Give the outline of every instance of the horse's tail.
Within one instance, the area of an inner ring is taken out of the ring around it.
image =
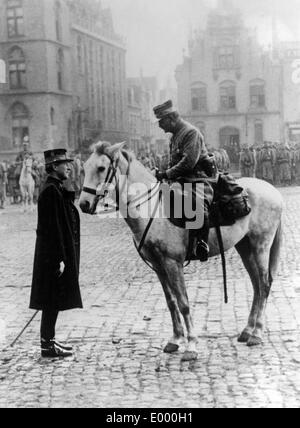
[[[278,269],[280,257],[280,253],[283,233],[282,232],[282,221],[280,221],[271,249],[270,253],[269,270],[269,274],[270,286],[272,285]]]

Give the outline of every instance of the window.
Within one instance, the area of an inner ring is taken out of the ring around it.
[[[55,7],[55,22],[56,36],[56,40],[61,41],[61,32],[62,34],[61,27],[61,6],[59,2],[56,2]]]
[[[263,143],[263,122],[260,120],[256,120],[255,123],[255,142],[256,144]]]
[[[57,78],[58,88],[59,90],[63,90],[63,79],[64,61],[64,55],[62,49],[60,49],[58,50],[57,59]]]
[[[257,108],[261,108],[265,107],[265,86],[264,82],[254,82],[250,84],[250,101],[251,107]]]
[[[22,0],[7,0],[7,19],[8,37],[24,36],[24,28],[23,7]]]
[[[227,109],[225,110],[231,109],[235,109],[236,107],[236,100],[235,87],[233,83],[224,83],[220,88],[220,103],[221,109]]]
[[[234,48],[232,47],[221,47],[223,48],[219,48],[219,59],[218,57],[219,63],[219,68],[226,69],[230,69],[234,68],[235,64]]]
[[[193,87],[191,90],[192,110],[195,111],[206,111],[207,109],[207,91],[206,87],[204,85],[197,87]]]
[[[9,67],[9,80],[11,89],[21,89],[26,88],[26,68],[25,57],[23,51],[19,47],[15,47],[10,50],[8,57]]]
[[[55,111],[53,107],[51,107],[50,112],[51,127],[52,126],[56,125],[55,124]]]
[[[11,109],[12,129],[12,139],[14,147],[20,147],[22,143],[25,136],[29,136],[29,115],[28,110],[22,103],[18,102],[13,105]]]

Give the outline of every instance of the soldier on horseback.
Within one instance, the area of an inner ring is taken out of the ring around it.
[[[208,154],[207,148],[204,142],[204,138],[199,130],[181,118],[179,114],[173,107],[173,102],[170,100],[163,104],[154,108],[154,112],[158,120],[159,127],[167,133],[173,133],[170,144],[170,161],[168,171],[156,173],[158,180],[178,181],[182,184],[186,182],[193,183],[193,186],[200,182],[204,184],[205,189],[204,206],[204,223],[202,229],[195,231],[194,242],[194,255],[198,257],[201,261],[207,261],[209,253],[208,241],[209,231],[209,209],[213,201],[213,190],[209,180],[214,174],[215,166]]]
[[[28,137],[24,137],[23,144],[23,149],[17,156],[15,161],[16,165],[15,175],[16,177],[16,181],[19,182],[20,177],[22,169],[23,163],[23,161],[29,157],[33,157],[33,153],[29,150],[29,137],[27,136]]]

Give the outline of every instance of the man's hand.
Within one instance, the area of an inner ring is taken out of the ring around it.
[[[60,278],[63,274],[65,270],[65,266],[64,262],[60,262],[59,275]]]
[[[166,173],[166,172],[157,171],[156,173],[156,177],[158,181],[163,181],[164,179],[168,179],[168,177]]]

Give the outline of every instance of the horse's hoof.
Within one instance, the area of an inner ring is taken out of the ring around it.
[[[169,353],[169,354],[177,352],[179,349],[179,345],[173,344],[174,343],[168,343],[165,347],[164,349],[164,353]]]
[[[183,362],[185,362],[194,361],[198,359],[198,353],[194,351],[186,351],[183,356],[181,360]]]
[[[247,345],[248,347],[252,347],[262,345],[262,339],[260,337],[254,336],[250,336],[249,341],[248,339]]]
[[[251,334],[245,331],[243,332],[242,332],[238,339],[238,342],[241,343],[248,343],[249,340],[251,336]]]

